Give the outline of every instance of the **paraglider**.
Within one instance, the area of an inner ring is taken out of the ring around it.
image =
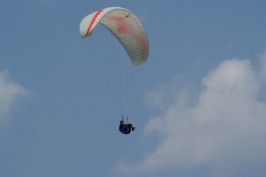
[[[138,73],[138,68],[146,62],[149,54],[149,45],[147,35],[143,26],[138,17],[133,12],[121,7],[107,7],[109,8],[102,9],[88,15],[83,18],[80,24],[80,34],[82,38],[93,36],[95,36],[91,34],[99,32],[91,43],[91,50],[95,50],[96,55],[104,72],[107,81],[121,114],[123,125],[124,123],[123,117],[129,117],[129,112],[132,103],[134,90],[135,90],[139,72]],[[132,125],[127,123],[127,127],[131,125],[127,130],[126,134],[135,128]],[[107,41],[109,33],[113,35],[111,43]],[[118,48],[114,47],[117,42],[119,43]],[[100,30],[101,26],[103,27],[102,31]],[[112,40],[114,36],[116,40]],[[108,50],[110,53],[106,54]]]
[[[132,131],[130,130],[134,131],[136,127],[133,127],[133,125],[128,123],[124,123],[124,121],[122,120],[120,120],[119,131],[124,134],[128,134]]]

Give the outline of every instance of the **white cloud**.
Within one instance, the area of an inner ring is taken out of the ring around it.
[[[198,103],[194,106],[189,105],[189,95],[188,91],[169,91],[168,87],[161,87],[148,93],[147,94],[149,101],[154,103],[162,111],[161,115],[152,118],[146,126],[146,131],[149,133],[157,132],[163,140],[158,147],[141,161],[134,164],[129,164],[122,162],[116,166],[115,171],[126,175],[128,171],[143,173],[155,173],[166,168],[179,169],[191,169],[203,166],[208,166],[212,176],[233,176],[241,172],[243,168],[258,164],[266,157],[266,131],[265,127],[266,123],[266,104],[258,101],[258,97],[260,85],[259,79],[252,67],[249,60],[232,59],[224,61],[214,70],[207,75],[202,81],[205,89],[200,93]],[[165,103],[171,95],[173,99],[169,105],[165,106]]]
[[[8,71],[4,70],[6,71],[1,72],[0,75],[0,123],[6,122],[8,118],[11,114],[12,106],[13,106],[22,98],[23,98],[28,95],[28,91],[17,83],[16,83],[9,78]]]

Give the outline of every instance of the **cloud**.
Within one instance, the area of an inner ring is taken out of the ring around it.
[[[235,58],[223,62],[214,70],[209,73],[202,81],[204,89],[200,94],[197,104],[193,106],[189,104],[189,94],[188,90],[184,90],[180,91],[173,86],[161,86],[147,93],[147,97],[148,101],[161,110],[161,114],[150,119],[146,126],[146,133],[155,133],[160,136],[161,141],[157,148],[150,154],[146,155],[142,161],[131,164],[121,162],[115,167],[115,171],[121,174],[125,174],[129,171],[138,172],[144,174],[152,174],[167,169],[194,169],[203,166],[207,166],[211,176],[230,176],[239,175],[247,169],[260,164],[266,156],[266,104],[257,100],[260,92],[260,77],[253,69],[250,61],[246,59],[242,60]],[[266,54],[264,54],[262,61],[266,61]],[[266,64],[265,71],[263,68],[262,73],[266,71]]]
[[[0,73],[0,123],[6,122],[8,118],[11,114],[12,107],[22,99],[28,96],[29,92],[24,88],[17,83],[16,83],[11,79],[9,77],[8,72],[9,71],[5,70],[4,71]]]

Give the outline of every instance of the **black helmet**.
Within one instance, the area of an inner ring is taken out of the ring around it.
[[[125,122],[122,120],[120,120],[121,125],[123,123]]]

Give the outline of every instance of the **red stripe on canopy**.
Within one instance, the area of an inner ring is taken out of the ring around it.
[[[98,10],[94,16],[91,22],[90,23],[86,33],[86,36],[84,37],[88,36],[88,34],[93,24],[99,15],[103,10]]]

